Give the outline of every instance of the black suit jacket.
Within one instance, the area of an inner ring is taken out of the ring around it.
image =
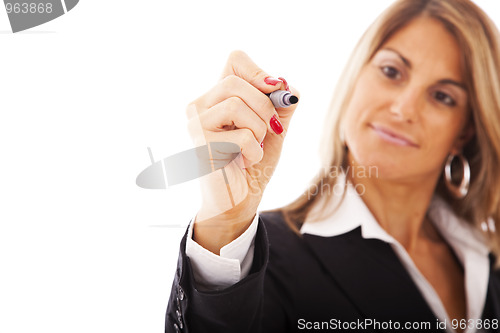
[[[362,239],[360,227],[341,235],[333,237],[323,237],[305,234],[301,238],[293,233],[285,223],[280,212],[261,213],[255,241],[254,261],[249,275],[235,285],[219,291],[203,292],[196,289],[190,261],[185,253],[186,235],[182,238],[178,265],[167,309],[165,332],[215,333],[230,332],[239,333],[250,332],[267,333],[296,332],[312,331],[347,332],[445,332],[436,326],[437,320],[408,273],[388,243],[375,239]],[[493,270],[494,256],[490,255],[491,266],[486,305],[483,314],[483,319],[494,320],[500,318],[500,270]],[[404,328],[407,322],[412,324],[419,323],[429,323],[430,327],[413,330]],[[498,324],[488,331],[499,332]],[[396,322],[400,323],[400,329],[396,329]]]

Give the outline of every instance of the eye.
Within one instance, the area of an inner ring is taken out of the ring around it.
[[[446,105],[451,106],[455,106],[456,104],[456,102],[452,97],[445,93],[440,91],[438,91],[433,93],[433,97],[440,102]]]
[[[387,77],[394,80],[397,79],[401,78],[401,74],[395,67],[389,66],[383,66],[380,68],[383,74]]]

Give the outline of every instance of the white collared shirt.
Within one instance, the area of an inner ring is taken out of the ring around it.
[[[341,235],[361,226],[362,237],[366,239],[374,238],[389,243],[419,289],[433,312],[438,319],[447,322],[447,332],[451,333],[455,332],[451,327],[450,319],[438,295],[432,286],[420,272],[403,246],[383,229],[377,222],[354,188],[349,183],[344,200],[335,212],[323,220],[306,220],[301,228],[300,233],[328,237]],[[472,226],[456,216],[444,200],[438,197],[434,197],[429,207],[428,213],[432,221],[454,251],[464,268],[464,275],[467,310],[467,319],[480,319],[485,305],[490,268],[488,255],[489,251],[481,234]],[[220,257],[205,249],[192,240],[192,223],[189,227],[186,246],[186,253],[192,263],[195,279],[202,288],[209,289],[215,289],[224,288],[234,284],[248,275],[253,259],[254,241],[258,223],[258,213],[248,229],[238,238],[220,249]],[[480,333],[484,331],[473,328],[466,328],[465,333]]]

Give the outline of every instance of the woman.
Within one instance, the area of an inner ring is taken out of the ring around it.
[[[338,85],[326,126],[324,164],[310,188],[292,204],[274,211],[257,214],[257,206],[278,161],[284,137],[295,108],[275,109],[265,94],[278,89],[288,89],[286,81],[270,77],[241,52],[235,52],[230,56],[221,81],[210,91],[193,102],[187,110],[194,142],[236,142],[242,149],[242,159],[202,180],[203,204],[181,243],[181,252],[167,312],[166,332],[293,332],[306,330],[460,332],[500,332],[500,273],[495,263],[500,247],[500,232],[494,227],[500,218],[500,37],[494,23],[469,0],[399,0],[376,20],[359,42]]]

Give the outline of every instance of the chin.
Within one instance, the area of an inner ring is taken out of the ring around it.
[[[350,171],[350,175],[358,177],[363,177],[391,179],[403,178],[408,175],[410,170],[415,164],[410,162],[409,158],[405,158],[403,154],[399,155],[386,149],[380,149],[380,147],[367,147],[363,149],[350,150],[349,159],[350,157],[349,165],[355,165]]]

